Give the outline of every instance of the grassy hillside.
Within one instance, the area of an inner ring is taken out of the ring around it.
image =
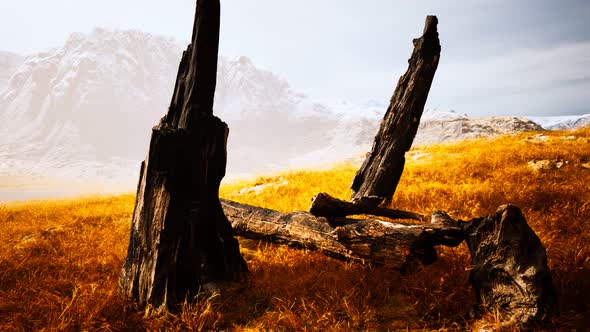
[[[468,314],[475,297],[467,283],[469,255],[465,246],[440,249],[440,261],[409,277],[381,268],[336,261],[318,253],[240,239],[242,250],[252,273],[246,284],[225,290],[223,294],[198,298],[186,304],[181,314],[151,317],[126,302],[117,292],[117,279],[125,256],[134,195],[55,201],[35,201],[0,205],[0,329],[107,330],[170,329],[174,330],[217,329],[241,330],[446,329],[475,328]],[[464,219],[484,215],[509,202],[521,207],[529,223],[546,246],[555,283],[560,296],[561,316],[541,329],[590,327],[590,319],[587,314],[590,304],[590,129],[571,132],[550,132],[541,137],[529,134],[417,148],[410,152],[402,180],[391,205],[397,208],[426,213],[442,208],[455,217]],[[322,190],[340,198],[349,198],[349,184],[359,164],[341,164],[329,169],[296,171],[223,185],[221,195],[225,198],[284,211],[308,208],[312,196]],[[564,162],[558,169],[555,163],[544,169],[535,169],[532,162],[543,160]],[[498,312],[490,312],[485,319],[492,326],[503,319]]]

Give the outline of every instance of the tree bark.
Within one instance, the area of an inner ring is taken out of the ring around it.
[[[472,268],[470,274],[470,281],[476,292],[478,304],[489,311],[493,311],[498,307],[508,315],[504,324],[516,323],[525,326],[535,321],[548,318],[556,312],[557,301],[550,271],[547,262],[546,251],[537,235],[529,226],[520,209],[512,205],[504,205],[499,207],[497,211],[484,218],[477,218],[463,225],[466,240],[472,259]]]
[[[439,222],[414,225],[387,222],[376,219],[359,220],[353,219],[316,217],[309,213],[301,211],[282,213],[273,210],[222,200],[222,205],[226,215],[231,222],[235,234],[245,237],[319,250],[326,255],[337,258],[386,266],[406,273],[414,271],[420,266],[433,263],[437,259],[435,245],[457,246],[465,239],[458,223],[452,224]]]
[[[363,204],[370,204],[375,207],[391,199],[395,191],[402,173],[405,162],[405,153],[410,149],[417,131],[420,120],[439,60],[441,48],[438,37],[436,16],[427,16],[422,37],[413,40],[414,48],[407,71],[400,79],[390,102],[389,106],[373,144],[372,150],[367,156],[364,162],[354,178],[351,187],[353,191],[351,199],[353,203],[363,200]]]
[[[325,193],[320,193],[313,198],[309,213],[319,217],[343,217],[353,215],[360,215],[362,214],[386,217],[392,219],[405,219],[423,221],[429,220],[427,216],[418,213],[379,207],[375,207],[371,204],[365,204],[362,199],[354,203],[341,200],[333,197]]]
[[[220,181],[225,174],[228,126],[212,114],[213,100],[215,90],[220,11],[218,0],[198,0],[192,42],[184,53],[180,65],[173,97],[168,113],[153,130],[147,158],[142,164],[127,256],[120,279],[121,289],[126,296],[142,305],[150,305],[158,311],[175,310],[180,302],[221,280],[239,280],[247,271],[247,266],[239,251],[239,244],[232,234],[231,225],[223,213],[218,195]]]

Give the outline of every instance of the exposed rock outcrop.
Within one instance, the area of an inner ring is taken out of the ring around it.
[[[451,119],[432,119],[422,122],[421,121],[415,141],[415,145],[425,145],[435,143],[439,143],[456,141],[481,137],[492,137],[504,134],[510,134],[529,131],[539,131],[544,129],[541,126],[527,119],[515,117],[495,117],[475,118],[462,117]]]

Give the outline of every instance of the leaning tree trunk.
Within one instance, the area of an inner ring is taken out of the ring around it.
[[[421,215],[410,212],[386,209],[380,206],[385,202],[390,201],[396,189],[402,174],[405,162],[405,153],[410,149],[417,131],[427,98],[438,64],[441,48],[438,37],[436,16],[427,16],[422,37],[413,40],[414,48],[407,71],[400,79],[393,95],[386,113],[373,143],[372,150],[367,156],[364,162],[354,177],[351,187],[353,191],[350,203],[335,198],[323,192],[313,199],[310,212],[317,216],[333,216],[337,213],[348,215],[361,213],[391,217],[395,218],[422,219]]]
[[[389,106],[373,144],[372,150],[368,155],[354,178],[351,188],[353,189],[352,201],[375,207],[388,200],[393,196],[403,171],[405,160],[405,154],[410,148],[413,142],[439,60],[441,48],[438,37],[436,16],[427,16],[423,36],[413,40],[414,48],[407,71],[400,79],[390,102]]]
[[[226,124],[213,115],[213,101],[215,92],[218,51],[220,6],[218,0],[198,0],[192,39],[192,43],[183,54],[172,100],[168,113],[153,130],[147,158],[142,164],[127,256],[120,280],[122,290],[125,295],[143,305],[149,304],[157,310],[174,310],[178,303],[221,280],[237,280],[247,272],[247,266],[240,253],[237,240],[233,237],[231,225],[224,214],[218,196],[220,182],[225,174],[228,128]]]

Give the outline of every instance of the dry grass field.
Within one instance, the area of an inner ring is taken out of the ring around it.
[[[245,284],[229,286],[221,294],[205,295],[187,301],[181,313],[157,317],[128,303],[118,293],[118,277],[126,252],[134,194],[114,197],[0,204],[0,330],[227,330],[246,331],[269,330],[470,330],[486,324],[493,329],[503,320],[500,312],[490,312],[477,325],[468,315],[475,298],[467,282],[469,255],[466,246],[439,249],[440,261],[406,277],[383,268],[338,261],[325,257],[321,253],[240,239],[242,250],[252,273]],[[545,132],[540,137],[534,133],[416,148],[410,152],[402,180],[392,203],[396,208],[428,213],[435,209],[445,210],[454,217],[465,219],[490,213],[500,205],[508,202],[519,206],[547,249],[549,263],[560,299],[560,316],[537,328],[541,330],[565,330],[590,328],[590,174],[590,128],[571,132]],[[328,169],[295,171],[222,185],[221,194],[224,198],[285,211],[307,209],[312,196],[321,191],[343,198],[349,198],[349,186],[358,164],[341,164]]]

